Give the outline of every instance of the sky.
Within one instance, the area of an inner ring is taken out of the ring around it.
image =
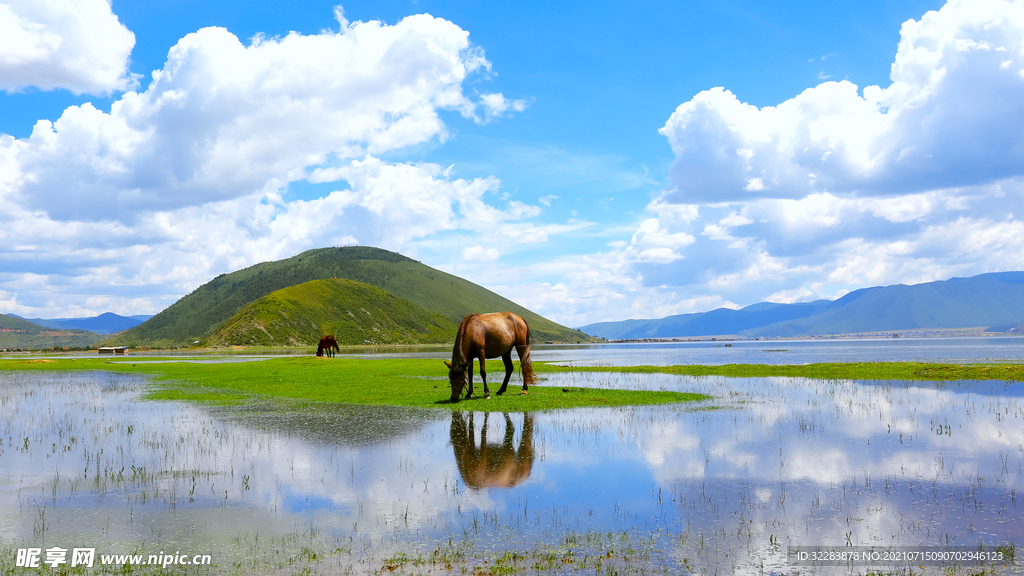
[[[213,2],[188,0],[0,0],[0,312],[35,318],[155,314],[219,274],[326,246],[367,245],[391,250],[475,282],[566,326],[748,306],[755,303],[833,299],[863,287],[924,282],[1024,268],[1024,1],[867,1],[850,3],[725,1],[492,3],[478,0]]]

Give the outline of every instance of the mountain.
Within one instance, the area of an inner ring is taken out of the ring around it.
[[[71,329],[56,329],[39,325],[15,316],[0,314],[0,349],[23,348],[39,349],[57,347],[69,347],[82,348],[94,345],[104,337],[96,333],[83,330]]]
[[[521,315],[529,324],[536,340],[581,341],[589,338],[586,334],[554,323],[492,292],[461,278],[437,270],[399,254],[372,247],[317,248],[284,260],[262,263],[228,274],[219,275],[144,323],[104,342],[111,345],[120,344],[167,346],[188,344],[211,336],[229,319],[251,303],[276,291],[314,280],[345,279],[374,286],[456,323],[469,313],[509,310]]]
[[[323,334],[333,334],[341,345],[420,343],[444,343],[452,340],[459,325],[443,316],[426,310],[379,288],[363,283],[339,279],[315,280],[276,291],[251,303],[223,324],[207,341],[208,345],[301,346],[315,344]]]
[[[152,315],[121,316],[116,314],[107,312],[94,317],[42,319],[38,318],[33,319],[25,318],[12,314],[10,315],[33,323],[40,326],[58,329],[74,329],[85,330],[101,334],[111,334],[131,328],[138,325],[152,317]]]
[[[1007,331],[1024,323],[1024,272],[1004,272],[912,285],[898,285],[857,290],[834,301],[823,300],[794,304],[760,303],[737,310],[719,309],[704,313],[672,316],[656,320],[611,322],[582,326],[581,331],[607,338],[628,339],[731,335],[758,337],[786,337],[937,328],[991,327],[993,331]]]

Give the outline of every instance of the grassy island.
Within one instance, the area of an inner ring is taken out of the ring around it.
[[[475,377],[473,398],[451,404],[446,369],[440,360],[414,359],[369,359],[294,357],[249,361],[220,362],[211,360],[179,361],[147,358],[0,360],[0,370],[99,370],[145,374],[154,377],[154,388],[146,397],[152,400],[181,400],[220,404],[237,404],[270,400],[303,403],[343,403],[469,410],[485,412],[500,411],[515,412],[584,407],[661,404],[707,400],[707,395],[666,391],[644,391],[532,386],[526,395],[520,394],[521,385],[511,381],[506,395],[498,397],[495,393],[500,386],[503,370],[500,360],[489,364],[489,387],[493,398],[485,401],[479,375]]]

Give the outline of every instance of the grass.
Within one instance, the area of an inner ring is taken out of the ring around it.
[[[484,411],[526,411],[605,406],[643,405],[708,400],[706,395],[664,391],[642,391],[532,386],[528,395],[520,395],[520,385],[513,379],[505,396],[494,395],[501,382],[500,363],[491,365],[490,380],[492,399],[482,399],[483,390],[477,374],[474,397],[454,404],[449,401],[449,388],[443,364],[439,360],[398,358],[383,360],[295,357],[245,362],[218,363],[141,361],[132,359],[108,359],[0,360],[0,370],[105,370],[153,375],[157,386],[147,397],[156,400],[184,400],[220,404],[239,404],[270,399],[305,402],[400,406]],[[799,365],[759,365],[755,364],[603,367],[566,367],[538,362],[534,366],[538,374],[562,372],[660,373],[698,376],[763,377],[779,376],[823,379],[948,381],[953,380],[983,380],[1024,381],[1024,364],[933,364],[909,362],[891,363],[839,363]]]
[[[643,391],[573,388],[566,392],[561,388],[532,386],[527,395],[520,395],[521,385],[511,381],[506,395],[496,396],[502,375],[500,362],[490,370],[491,400],[482,399],[483,386],[476,375],[473,398],[451,404],[446,369],[440,360],[404,359],[370,360],[365,359],[296,357],[243,362],[151,362],[128,359],[57,359],[50,361],[0,360],[0,370],[102,370],[147,374],[154,377],[156,387],[146,397],[155,400],[183,400],[219,404],[240,404],[270,399],[317,403],[341,403],[454,409],[486,412],[497,411],[513,412],[588,407],[660,404],[706,400],[708,395],[667,391]]]
[[[434,343],[447,343],[458,328],[457,323],[374,286],[342,279],[324,279],[311,281],[278,290],[251,303],[233,316],[205,341],[207,345],[227,345],[264,346],[281,345],[306,346],[316,343],[323,334],[333,334],[342,346],[359,345],[370,342],[380,345]]]

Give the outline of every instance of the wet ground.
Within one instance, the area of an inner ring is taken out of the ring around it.
[[[87,546],[112,553],[175,551],[211,554],[220,571],[277,573],[312,567],[314,573],[447,570],[443,564],[411,564],[400,560],[449,550],[528,554],[534,571],[545,573],[578,569],[583,558],[607,555],[607,565],[673,573],[863,573],[867,567],[798,567],[786,553],[793,546],[1005,546],[1024,541],[1024,524],[1015,493],[1024,487],[1024,395],[1021,384],[996,382],[912,383],[613,374],[553,374],[542,384],[567,388],[599,386],[702,392],[716,399],[699,405],[573,410],[510,415],[345,406],[298,411],[262,406],[223,408],[139,400],[147,381],[122,373],[8,373],[0,375],[0,541],[7,549]],[[562,562],[538,563],[537,550],[548,551]]]

